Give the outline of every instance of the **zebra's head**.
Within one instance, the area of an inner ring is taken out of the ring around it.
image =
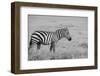
[[[65,28],[63,28],[64,37],[66,37],[70,42],[72,39],[70,33],[67,27]]]
[[[67,27],[65,28],[64,28],[56,30],[56,33],[59,40],[62,38],[67,38],[70,42],[72,40],[71,36]]]

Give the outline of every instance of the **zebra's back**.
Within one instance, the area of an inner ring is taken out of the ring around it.
[[[55,32],[42,31],[36,31],[32,34],[31,38],[33,43],[36,43],[40,42],[40,43],[45,45],[52,44],[50,43],[54,40]]]

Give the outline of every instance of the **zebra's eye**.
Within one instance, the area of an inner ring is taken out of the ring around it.
[[[66,33],[69,34],[69,32]]]

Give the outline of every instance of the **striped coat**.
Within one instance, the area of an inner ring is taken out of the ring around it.
[[[30,43],[29,47],[30,46],[29,48],[31,48],[33,43],[33,45],[36,44],[37,44],[37,49],[40,49],[41,45],[41,44],[46,45],[52,45],[50,47],[50,51],[54,50],[52,51],[55,52],[55,43],[56,43],[61,39],[65,37],[66,38],[67,38],[70,42],[71,38],[68,28],[61,28],[63,29],[59,29],[54,32],[42,31],[34,31],[36,32],[32,33]]]

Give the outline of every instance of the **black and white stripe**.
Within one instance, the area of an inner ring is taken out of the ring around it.
[[[31,48],[32,44],[37,44],[37,49],[40,49],[41,44],[46,45],[47,45],[51,44],[50,49],[51,52],[53,48],[54,53],[55,51],[55,43],[56,43],[61,39],[65,37],[66,38],[67,38],[70,42],[71,38],[68,28],[61,28],[63,29],[59,29],[54,32],[42,31],[34,31],[36,32],[32,33],[30,43],[29,47],[30,46],[29,48]]]

